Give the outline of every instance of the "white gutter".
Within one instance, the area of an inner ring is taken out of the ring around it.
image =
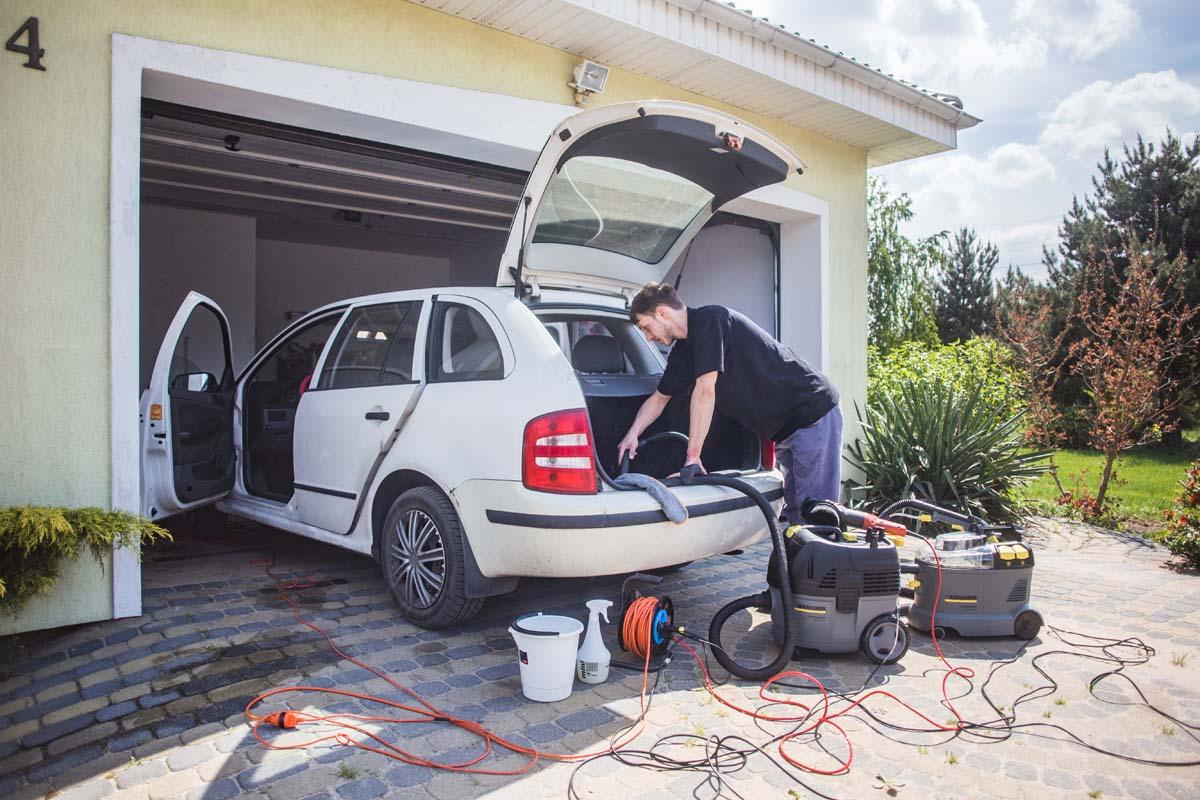
[[[786,30],[785,26],[776,26],[759,17],[717,0],[665,0],[677,6],[799,56],[807,60],[952,122],[961,130],[979,124],[980,119],[936,98],[931,94],[815,43]]]

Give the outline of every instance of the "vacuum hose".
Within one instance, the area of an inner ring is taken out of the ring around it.
[[[714,658],[729,672],[747,680],[764,681],[778,674],[790,660],[795,646],[798,632],[794,627],[792,609],[794,604],[783,533],[778,525],[774,511],[762,493],[745,481],[730,476],[701,474],[697,465],[687,465],[681,470],[680,479],[684,485],[716,485],[735,489],[753,500],[765,518],[771,533],[782,603],[784,638],[780,653],[773,662],[762,667],[754,668],[738,664],[721,644],[721,631],[728,618],[738,611],[749,608],[771,608],[771,593],[766,592],[737,599],[722,607],[713,618],[709,630],[709,640],[713,645]]]

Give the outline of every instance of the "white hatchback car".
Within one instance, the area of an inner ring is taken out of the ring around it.
[[[143,514],[155,520],[215,502],[228,513],[376,557],[400,610],[415,624],[437,629],[476,614],[486,597],[513,591],[521,576],[564,577],[604,575],[670,566],[743,547],[762,538],[767,527],[748,497],[718,486],[673,486],[691,519],[673,525],[648,493],[615,488],[617,444],[663,371],[663,358],[628,319],[627,300],[643,283],[662,278],[706,220],[726,202],[803,168],[798,159],[769,135],[713,110],[670,101],[608,106],[569,117],[553,131],[527,182],[494,287],[438,288],[380,294],[334,303],[304,315],[267,344],[236,378],[232,372],[228,320],[213,301],[192,292],[167,331],[142,403]],[[777,504],[783,492],[770,445],[717,412],[701,459],[708,469],[740,474]],[[667,442],[647,445],[633,463],[637,471],[665,479],[682,465],[683,446]],[[688,430],[688,398],[676,396],[648,433]]]

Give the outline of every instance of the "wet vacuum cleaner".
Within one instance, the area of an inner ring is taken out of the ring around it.
[[[896,614],[900,587],[900,568],[897,548],[884,532],[878,528],[859,533],[847,533],[838,525],[811,525],[791,527],[785,532],[788,567],[793,597],[793,610],[787,612],[779,587],[773,553],[767,571],[771,603],[772,628],[775,641],[782,646],[784,638],[783,614],[792,613],[792,626],[798,631],[793,658],[798,660],[814,651],[826,654],[846,653],[860,650],[875,663],[895,663],[908,651],[909,633]],[[805,517],[811,521],[822,517],[810,513]]]
[[[936,624],[939,631],[948,630],[964,637],[1012,636],[1027,640],[1036,637],[1043,623],[1042,616],[1029,604],[1035,558],[1032,549],[1015,527],[1004,538],[967,531],[942,535],[935,540],[941,564],[941,591],[936,613]],[[925,551],[915,561],[915,579],[914,601],[908,611],[908,625],[926,632],[931,629],[931,617],[938,584],[937,566],[932,554]]]

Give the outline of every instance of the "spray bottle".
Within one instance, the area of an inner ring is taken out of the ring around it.
[[[599,616],[603,615],[605,623],[609,622],[607,611],[612,604],[611,600],[595,599],[586,603],[590,611],[588,629],[584,641],[577,654],[576,676],[584,683],[598,684],[607,680],[611,658],[609,651],[604,645],[599,626]]]

